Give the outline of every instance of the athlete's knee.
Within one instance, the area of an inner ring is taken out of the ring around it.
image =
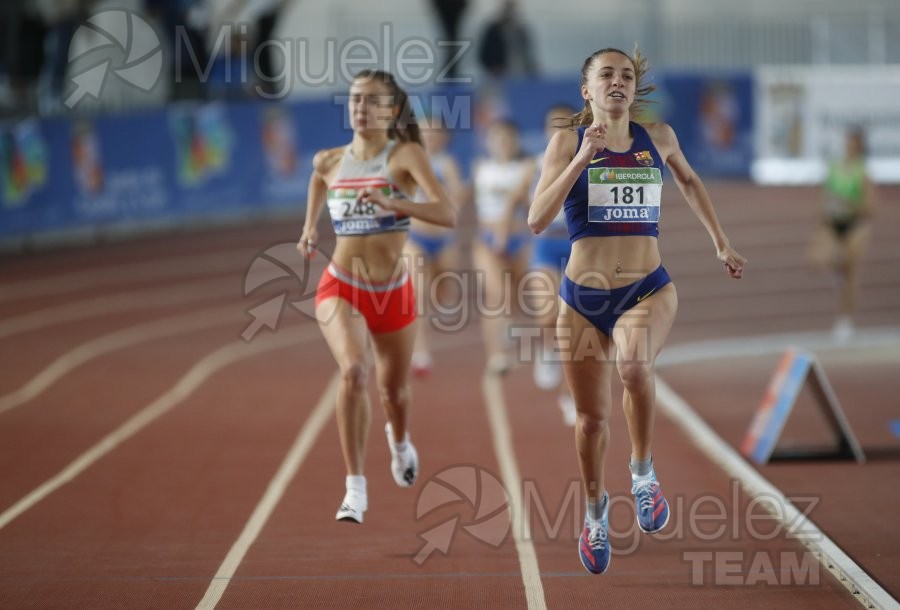
[[[407,383],[399,384],[379,383],[378,391],[381,401],[386,404],[397,405],[405,403],[409,397],[409,387]]]
[[[649,362],[619,361],[617,367],[619,374],[621,380],[626,389],[632,392],[646,389],[653,381],[653,366]]]
[[[605,410],[597,410],[588,412],[582,411],[577,412],[577,423],[582,434],[586,436],[594,436],[602,433],[609,425],[609,413]]]
[[[367,384],[368,376],[368,367],[364,358],[361,358],[350,362],[341,368],[341,380],[343,384],[347,389],[357,391],[364,391]]]
[[[598,434],[602,434],[609,426],[609,422],[611,413],[611,405],[600,403],[587,408],[583,405],[578,405],[577,421],[579,430],[586,436],[594,436]]]

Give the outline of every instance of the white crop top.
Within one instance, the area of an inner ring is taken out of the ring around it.
[[[508,199],[511,193],[521,186],[528,166],[528,160],[517,160],[505,162],[499,162],[491,160],[482,160],[477,163],[474,177],[475,199],[478,218],[480,222],[492,223],[502,219],[505,212]]]
[[[352,235],[364,235],[396,231],[408,231],[410,224],[410,218],[382,208],[372,202],[364,203],[358,201],[359,191],[367,187],[379,189],[390,198],[407,199],[390,176],[387,163],[388,158],[396,143],[392,139],[379,154],[366,161],[360,161],[353,157],[349,144],[345,149],[337,173],[327,192],[327,203],[335,234],[339,236]]]

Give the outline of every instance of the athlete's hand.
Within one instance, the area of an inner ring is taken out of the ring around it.
[[[381,189],[366,187],[361,190],[358,199],[361,203],[372,203],[384,209],[391,211],[395,211],[397,208],[396,204],[397,200],[389,197],[384,194]]]
[[[310,260],[315,254],[318,242],[318,234],[316,229],[304,229],[304,230],[297,244],[297,249],[301,255]]]
[[[717,258],[723,263],[726,273],[731,277],[735,279],[741,279],[744,265],[748,261],[730,246],[726,246],[717,252]]]
[[[581,146],[576,157],[582,165],[588,166],[596,153],[605,149],[606,139],[606,125],[596,123],[586,128],[582,140]]]

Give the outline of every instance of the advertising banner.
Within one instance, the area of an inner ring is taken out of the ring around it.
[[[178,103],[161,109],[128,114],[23,121],[0,124],[0,242],[71,231],[96,232],[125,227],[134,228],[303,209],[315,151],[349,142],[352,134],[347,116],[346,95],[323,100],[283,103],[255,101]],[[744,177],[750,165],[753,115],[750,77],[742,74],[711,77],[686,74],[662,74],[656,82],[658,90],[643,120],[666,120],[674,126],[688,160],[704,177]],[[530,154],[544,150],[543,116],[549,106],[563,101],[581,109],[578,80],[511,82],[476,92],[462,87],[443,91],[411,91],[410,101],[416,116],[437,118],[451,130],[450,148],[467,176],[474,158],[483,151],[477,134],[495,117],[512,118],[521,128],[523,149]]]
[[[812,184],[820,182],[825,176],[828,161],[842,156],[845,134],[850,130],[862,129],[866,139],[869,174],[875,182],[900,182],[900,70],[895,66],[823,66],[781,67],[767,66],[756,69],[756,106],[757,110],[756,155],[752,170],[753,180],[766,184]]]

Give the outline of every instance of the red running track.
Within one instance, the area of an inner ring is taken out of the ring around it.
[[[529,367],[520,365],[502,380],[484,378],[477,320],[440,339],[436,370],[428,380],[415,382],[413,429],[424,467],[414,490],[397,489],[390,478],[381,411],[375,407],[367,463],[371,504],[362,527],[333,522],[345,476],[328,398],[335,367],[313,322],[287,308],[275,332],[264,328],[249,343],[240,339],[250,320],[246,311],[285,290],[295,299],[309,290],[277,275],[261,292],[244,297],[245,276],[259,252],[296,237],[299,220],[5,258],[0,263],[0,354],[0,608],[197,607],[205,598],[222,607],[551,607],[649,605],[792,608],[859,608],[859,603],[828,571],[807,563],[806,549],[769,518],[747,523],[750,498],[667,417],[658,416],[653,453],[674,513],[670,529],[657,538],[636,534],[628,491],[626,431],[620,410],[614,412],[607,476],[614,501],[611,519],[615,554],[608,574],[590,577],[580,566],[576,548],[582,501],[571,431],[562,425],[553,394],[534,389]],[[709,185],[733,242],[752,261],[743,282],[726,281],[696,220],[678,203],[666,212],[661,247],[680,294],[680,309],[670,348],[696,341],[828,329],[834,309],[828,280],[811,272],[803,257],[817,194],[811,189],[768,189],[729,183]],[[771,465],[759,470],[789,496],[816,495],[815,522],[887,591],[898,596],[897,536],[866,492],[897,478],[897,440],[885,432],[885,421],[895,417],[897,346],[874,349],[857,345],[821,356],[862,442],[875,458],[863,466],[845,463]],[[778,355],[665,368],[661,375],[733,446],[739,444]],[[900,327],[900,257],[888,233],[900,213],[886,205],[866,265],[858,324],[870,328]],[[506,495],[491,496],[501,482],[531,512],[507,512]],[[423,535],[450,548],[423,554]],[[417,521],[416,509],[427,501],[438,506]]]

